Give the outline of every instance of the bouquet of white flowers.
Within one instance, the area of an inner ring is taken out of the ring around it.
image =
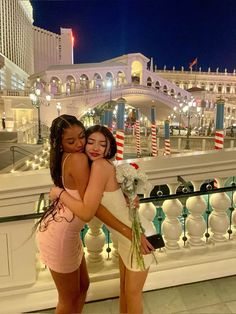
[[[144,231],[141,225],[139,216],[138,209],[134,206],[133,201],[137,195],[137,191],[140,187],[145,188],[147,181],[147,175],[139,169],[138,165],[134,163],[129,164],[121,164],[116,167],[116,176],[117,180],[120,185],[123,192],[128,198],[129,202],[129,210],[130,218],[132,222],[132,235],[131,258],[131,267],[132,265],[132,261],[134,256],[136,256],[136,260],[137,264],[141,270],[145,269],[144,259],[141,250],[141,236]]]

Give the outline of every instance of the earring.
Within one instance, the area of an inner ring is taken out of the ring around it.
[[[63,149],[61,145],[60,150],[60,152],[63,152]]]

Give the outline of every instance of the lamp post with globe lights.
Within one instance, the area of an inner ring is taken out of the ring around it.
[[[43,103],[44,104],[48,106],[51,99],[51,96],[49,95],[45,95],[45,96],[41,94],[41,89],[37,88],[33,89],[29,96],[33,106],[34,107],[37,109],[38,123],[38,135],[37,144],[43,144],[43,141],[41,131],[41,122],[40,111],[40,107]]]
[[[174,112],[178,113],[179,115],[179,128],[178,132],[180,136],[181,133],[181,122],[183,111],[182,106],[183,108],[183,103],[184,102],[180,101],[178,102],[178,106],[176,106],[173,108]]]
[[[61,115],[61,110],[62,106],[60,102],[59,101],[56,105],[58,117],[59,116]]]
[[[183,113],[186,115],[187,119],[187,129],[186,140],[186,144],[185,149],[190,149],[190,141],[189,136],[190,138],[192,128],[190,122],[191,119],[196,110],[196,102],[194,98],[192,98],[183,108]]]

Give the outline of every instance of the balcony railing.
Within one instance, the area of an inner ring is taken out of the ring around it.
[[[235,183],[236,171],[236,149],[227,149],[219,152],[211,151],[165,157],[137,159],[136,161],[147,174],[150,184],[150,189],[144,196],[140,209],[146,218],[155,222],[157,229],[161,230],[165,240],[165,248],[154,252],[158,263],[153,262],[144,289],[148,290],[231,275],[235,273],[236,251],[236,214],[234,210],[236,201]],[[37,209],[42,198],[42,193],[47,194],[52,183],[47,169],[36,172],[32,171],[22,174],[13,174],[1,175],[0,186],[0,209],[1,225],[0,244],[1,250],[0,265],[0,302],[6,306],[0,309],[0,313],[7,313],[6,308],[14,312],[14,303],[22,311],[54,307],[56,302],[56,291],[49,272],[36,257],[37,251],[34,239],[31,235],[35,221]],[[110,244],[111,252],[108,258],[106,250],[107,246],[106,239],[102,229],[102,222],[95,218],[87,225],[91,227],[85,236],[86,242],[85,254],[90,275],[91,283],[88,295],[88,300],[93,300],[117,296],[119,292],[119,278],[116,243]],[[26,295],[31,301],[27,307],[22,300]],[[211,189],[210,182],[215,182],[218,190]],[[17,220],[11,217],[24,215],[24,220]],[[187,191],[191,186],[191,192],[183,193]]]

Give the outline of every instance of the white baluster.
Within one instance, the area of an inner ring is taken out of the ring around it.
[[[140,214],[140,219],[143,229],[144,227],[144,232],[147,237],[156,233],[156,229],[154,225],[153,221],[156,215],[156,208],[154,204],[150,202],[148,203],[146,203],[140,204],[139,212]],[[144,216],[144,220],[143,218]]]
[[[207,205],[205,199],[201,196],[195,196],[187,199],[186,206],[190,213],[186,220],[186,227],[189,238],[188,243],[193,246],[200,246],[205,244],[205,243],[202,239],[204,235],[204,233],[206,229],[206,223],[203,217],[203,214],[207,207]],[[195,191],[196,191],[200,190],[201,182],[202,181],[195,181],[193,182],[192,182]]]
[[[103,248],[105,244],[105,237],[104,233],[101,228],[103,224],[98,218],[95,217],[88,223],[89,229],[85,236],[84,240],[87,250],[88,253],[87,260],[88,263],[94,263],[98,264],[103,263],[103,255],[102,257]]]
[[[232,216],[232,221],[235,229],[236,227],[236,192],[234,192],[233,197],[233,204],[234,210]],[[234,233],[234,238],[236,236]]]
[[[112,259],[115,264],[117,264],[119,255],[118,252],[118,242],[116,236],[111,232],[110,231],[110,235],[112,242]]]
[[[209,218],[209,223],[211,230],[213,234],[212,239],[215,242],[222,242],[226,241],[226,239],[225,235],[229,226],[229,219],[227,214],[226,211],[230,206],[231,202],[229,196],[225,193],[214,193],[210,198],[210,205],[212,206],[213,210]],[[216,179],[218,188],[223,187],[224,185],[225,179],[222,179],[218,178]]]
[[[162,207],[166,217],[162,225],[162,230],[165,240],[166,248],[172,250],[178,249],[180,248],[178,243],[182,230],[181,224],[178,218],[181,215],[183,206],[182,206],[181,202],[177,199],[172,199],[174,200],[165,200]],[[170,189],[170,194],[174,194],[176,191],[178,184],[170,184],[172,185],[168,185]]]

